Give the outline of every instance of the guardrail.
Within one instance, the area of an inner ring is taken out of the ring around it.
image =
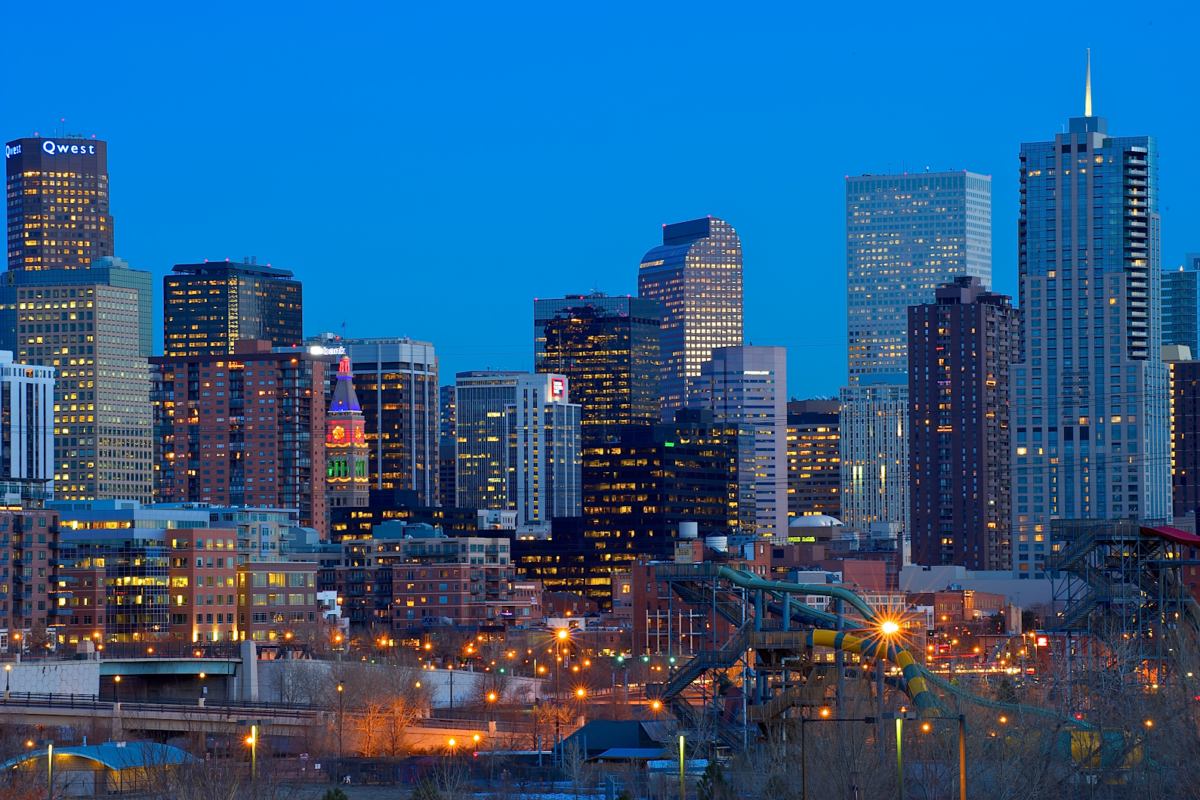
[[[291,704],[237,701],[227,703],[217,702],[201,707],[196,700],[180,699],[167,699],[157,702],[133,700],[106,700],[94,695],[8,692],[6,696],[0,695],[0,708],[46,708],[84,710],[113,710],[118,703],[123,711],[138,712],[183,713],[187,714],[244,716],[249,712],[261,713],[272,718],[299,719],[312,719],[328,709]]]

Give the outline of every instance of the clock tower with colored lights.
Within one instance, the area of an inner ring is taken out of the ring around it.
[[[341,356],[336,385],[329,413],[326,419],[326,479],[328,504],[330,508],[368,505],[369,490],[368,473],[368,449],[364,432],[364,416],[354,389],[349,356]]]

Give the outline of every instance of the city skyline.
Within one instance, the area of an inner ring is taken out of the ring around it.
[[[746,249],[744,339],[759,345],[789,345],[792,363],[812,362],[813,369],[792,370],[788,396],[835,395],[834,366],[845,364],[845,339],[834,335],[844,318],[840,194],[845,175],[968,168],[993,177],[993,290],[1016,295],[1017,179],[1012,164],[1020,142],[1038,140],[1067,117],[1081,112],[1085,46],[1092,46],[1096,111],[1137,130],[1153,130],[1168,155],[1183,142],[1194,112],[1168,101],[1171,80],[1149,85],[1117,68],[1118,39],[1097,22],[1083,25],[1051,53],[1025,54],[1016,17],[1001,18],[981,43],[951,42],[945,54],[970,64],[934,94],[930,75],[896,78],[909,99],[893,112],[886,141],[863,126],[854,82],[879,69],[880,60],[858,47],[819,42],[802,55],[771,54],[772,47],[749,47],[772,27],[795,32],[800,19],[787,10],[770,26],[756,16],[734,15],[748,63],[729,66],[714,79],[744,120],[735,130],[622,133],[663,103],[661,87],[678,85],[681,75],[661,54],[626,67],[605,50],[554,48],[563,74],[521,80],[541,59],[501,68],[518,86],[511,110],[467,86],[461,70],[444,67],[466,43],[450,46],[437,34],[398,58],[418,64],[437,46],[447,51],[421,70],[432,82],[411,101],[413,109],[445,110],[436,94],[476,101],[495,118],[483,143],[470,144],[457,135],[442,143],[421,132],[377,133],[398,117],[376,107],[333,125],[306,113],[296,116],[274,101],[254,114],[261,91],[237,87],[221,99],[199,91],[204,107],[220,116],[273,119],[286,131],[269,145],[239,126],[191,126],[192,103],[172,101],[144,108],[51,96],[6,106],[5,140],[66,128],[108,141],[113,215],[121,225],[115,254],[160,280],[173,264],[249,256],[293,272],[320,298],[335,289],[333,264],[353,264],[393,286],[401,274],[414,278],[413,291],[430,296],[450,269],[476,280],[494,269],[507,274],[494,293],[459,290],[465,320],[481,319],[494,304],[527,307],[531,297],[563,296],[594,283],[613,295],[637,292],[631,264],[654,244],[656,226],[711,214],[732,221]],[[460,324],[423,303],[397,324],[380,292],[361,301],[360,314],[312,304],[304,334],[341,328],[354,337],[407,336],[438,344],[445,374],[481,367],[532,370],[525,319],[499,320],[483,342],[478,323]],[[363,215],[363,227],[345,242],[307,236],[307,217],[271,197],[311,200],[324,181],[310,177],[319,167],[292,169],[297,158],[344,150],[347,142],[379,150],[381,175],[405,194],[385,212],[422,236],[404,254],[368,230],[393,231],[373,202],[352,213],[333,207],[330,222],[335,228]],[[1183,193],[1195,167],[1181,161],[1162,188],[1164,265],[1173,265],[1196,248],[1184,221],[1195,206]],[[302,66],[269,35],[263,45],[280,64],[258,83],[288,99],[308,79],[348,84],[342,66]],[[530,261],[490,244],[502,228],[491,216],[496,209],[518,210],[542,239]],[[1179,74],[1179,25],[1160,17],[1147,32],[1164,41],[1150,66],[1161,75]],[[794,331],[788,299],[811,289],[830,299],[817,312],[818,331],[808,342]],[[155,170],[169,163],[174,181],[194,185],[195,218],[161,201]],[[668,22],[654,9],[612,40],[615,46],[642,49],[649,32]],[[169,68],[147,88],[186,96],[203,78],[189,69]],[[741,158],[702,180],[690,176],[698,155],[714,145]],[[489,14],[468,21],[465,41],[479,44],[486,27],[515,30],[528,21],[524,13],[507,22]],[[596,96],[612,112],[594,129],[575,137],[579,122],[594,111]],[[119,52],[109,66],[119,86],[131,81],[132,56]],[[628,193],[637,175],[662,175],[653,193]],[[581,241],[590,241],[563,271],[552,255]],[[495,155],[515,146],[514,161],[531,165],[519,177]],[[603,235],[583,232],[577,220],[603,213]],[[118,44],[130,36],[102,20],[97,33]],[[468,130],[479,110],[454,112],[447,120]],[[867,24],[868,35],[899,21],[887,11]],[[421,11],[411,24],[437,30],[437,12]],[[267,19],[258,11],[236,23],[251,34]],[[26,43],[13,43],[9,59],[38,58]],[[318,35],[310,21],[295,22],[301,38]],[[68,68],[49,63],[45,80],[51,83]],[[837,74],[825,87],[802,73]],[[820,161],[797,157],[821,141]],[[244,183],[247,191],[227,192],[224,177]],[[945,96],[964,97],[947,118]],[[1035,87],[1024,78],[1034,67],[1042,78]],[[208,27],[182,34],[184,47]],[[950,29],[948,23],[934,23],[931,36]],[[700,23],[671,20],[688,32]],[[534,29],[567,21],[555,16]],[[364,101],[356,87],[346,101]],[[830,68],[805,69],[810,59]],[[561,91],[568,79],[578,90]]]

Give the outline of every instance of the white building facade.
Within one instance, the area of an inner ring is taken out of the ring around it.
[[[48,482],[48,494],[52,494],[54,472],[54,393],[55,371],[53,367],[14,363],[12,351],[0,351],[0,478]]]
[[[753,425],[755,432],[755,473],[756,528],[760,535],[785,539],[788,530],[787,461],[787,382],[786,347],[744,345],[714,349],[710,360],[701,365],[700,376],[693,380],[689,396],[689,407],[711,409],[714,420],[725,420]]]
[[[909,541],[908,422],[908,386],[876,384],[867,386],[844,387],[840,390],[841,466],[842,520],[847,525],[867,529],[874,523],[897,523],[901,542]]]

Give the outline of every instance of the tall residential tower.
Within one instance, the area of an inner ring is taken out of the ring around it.
[[[675,411],[687,406],[689,383],[700,375],[700,365],[710,359],[713,348],[742,345],[743,341],[742,249],[736,231],[727,223],[712,216],[663,226],[663,245],[647,252],[641,261],[639,271],[639,297],[658,301],[661,314],[661,335],[660,344],[661,370],[662,420],[673,423]]]
[[[1025,311],[1022,338],[1023,363],[1015,368],[1015,471],[1018,481],[1014,515],[1017,543],[1046,530],[1051,519],[1169,519],[1172,513],[1168,405],[1168,369],[1161,361],[1161,291],[1157,142],[1152,136],[1116,137],[1108,134],[1106,119],[1090,115],[1090,87],[1083,117],[1070,118],[1066,133],[1056,133],[1052,140],[1022,144],[1020,152],[1021,204],[1019,223],[1020,298]],[[1042,576],[1042,562],[1034,558],[1020,576]]]

